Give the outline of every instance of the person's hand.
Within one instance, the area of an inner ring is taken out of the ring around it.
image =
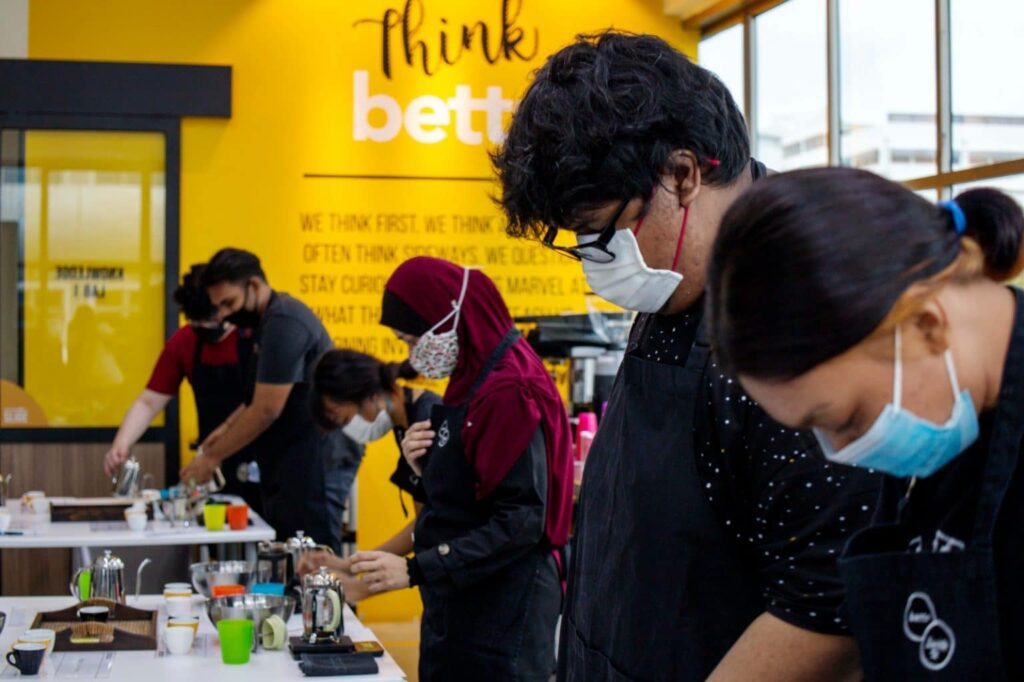
[[[351,604],[355,604],[372,595],[366,582],[360,580],[352,575],[347,571],[334,573],[341,585],[344,591],[345,601]]]
[[[342,558],[325,551],[317,550],[300,553],[299,563],[296,569],[300,577],[310,573],[315,573],[322,566],[326,566],[331,570],[346,574],[349,570],[351,558]]]
[[[179,472],[180,481],[186,482],[193,481],[197,484],[202,484],[207,482],[212,478],[213,474],[219,464],[210,457],[197,456]]]
[[[366,585],[370,594],[374,594],[409,587],[410,578],[406,558],[391,553],[376,551],[358,552],[351,557],[350,572]]]
[[[115,441],[104,457],[104,470],[107,476],[113,476],[120,468],[127,459],[129,455],[129,448],[119,444]]]
[[[426,453],[432,444],[435,434],[430,428],[430,421],[421,421],[410,426],[403,439],[401,446],[403,457],[417,476],[422,476],[422,467],[420,460]]]

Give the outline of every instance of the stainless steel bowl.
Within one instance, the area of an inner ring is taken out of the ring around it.
[[[257,570],[257,562],[235,561],[226,561],[220,562],[199,563],[191,564],[190,569],[191,581],[197,592],[208,598],[212,598],[212,586],[238,584],[249,591],[255,581]]]
[[[222,619],[246,619],[254,622],[254,636],[253,651],[257,650],[257,644],[261,639],[261,627],[264,620],[272,615],[278,615],[286,624],[293,614],[296,604],[295,598],[288,596],[283,596],[259,594],[246,594],[221,597],[210,599],[207,603],[207,613],[214,626]]]

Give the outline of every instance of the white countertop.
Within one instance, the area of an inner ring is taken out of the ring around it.
[[[216,631],[203,610],[201,616],[199,633],[191,654],[178,656],[151,651],[122,651],[110,654],[102,652],[88,655],[56,652],[48,654],[38,677],[31,679],[107,679],[113,682],[155,682],[161,680],[180,682],[197,682],[211,680],[218,682],[255,682],[306,679],[286,649],[281,651],[260,651],[252,655],[248,664],[228,665],[222,663]],[[50,611],[73,606],[77,601],[70,597],[0,597],[0,611],[7,613],[7,623],[0,637],[0,652],[6,652],[21,633],[29,627],[37,611]],[[380,670],[377,675],[346,676],[320,679],[347,680],[353,682],[405,682],[406,675],[386,651],[377,661]],[[376,640],[374,635],[346,606],[345,613],[345,633],[355,641]],[[141,608],[157,608],[163,599],[158,595],[145,595],[138,599],[129,598],[128,605]],[[300,635],[302,630],[300,611],[288,623],[289,636]],[[100,658],[112,654],[109,672],[97,674],[93,672]],[[5,664],[0,679],[17,677],[16,670]],[[161,610],[160,638],[166,616]]]
[[[260,516],[250,509],[249,516],[251,523],[246,530],[234,530],[210,531],[196,524],[186,528],[172,526],[169,522],[161,520],[149,521],[144,532],[132,532],[124,521],[101,522],[51,522],[48,514],[37,514],[21,510],[20,505],[10,505],[6,506],[12,513],[12,523],[8,530],[22,533],[0,535],[0,549],[110,547],[226,544],[233,543],[252,543],[274,539],[275,531]]]

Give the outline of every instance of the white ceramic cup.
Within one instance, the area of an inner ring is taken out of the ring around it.
[[[141,497],[144,503],[150,503],[159,500],[161,497],[160,490],[156,489],[143,489],[140,494]]]
[[[54,630],[50,629],[29,629],[24,632],[18,637],[17,642],[28,643],[36,643],[45,645],[48,653],[52,652],[55,642],[55,638],[56,634]]]
[[[129,510],[125,512],[126,520],[131,531],[138,533],[145,531],[147,523],[147,516],[145,511],[137,511]]]
[[[12,521],[12,516],[9,510],[5,508],[0,508],[0,533],[6,532],[10,526]]]
[[[167,612],[169,617],[174,618],[192,616],[193,602],[191,597],[183,597],[174,596],[165,598]]]
[[[168,652],[174,655],[183,655],[189,653],[193,643],[195,635],[195,630],[191,627],[167,627],[165,633],[165,640]]]
[[[190,616],[170,617],[167,622],[168,629],[172,629],[178,627],[190,627],[194,633],[198,631],[200,620],[199,616],[191,615]]]
[[[46,514],[49,510],[49,500],[44,497],[35,497],[31,498],[30,505],[32,512],[38,514]]]
[[[190,583],[180,582],[174,582],[170,583],[166,583],[163,588],[163,597],[191,597],[193,593],[193,587]]]

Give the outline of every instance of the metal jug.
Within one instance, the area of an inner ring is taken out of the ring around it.
[[[83,599],[79,591],[79,576],[88,570],[92,572],[88,599],[106,599],[117,603],[126,604],[126,598],[124,584],[124,562],[109,550],[104,550],[103,556],[97,557],[92,566],[84,566],[76,571],[69,585],[71,595],[81,600]]]
[[[108,550],[104,550],[103,556],[97,558],[91,566],[84,566],[76,571],[69,584],[70,594],[80,600],[84,601],[80,588],[83,582],[87,582],[89,586],[89,593],[86,599],[104,599],[118,603],[126,604],[126,598],[124,578],[124,561]],[[143,570],[151,561],[148,557],[140,562],[136,572],[136,597],[141,595],[141,579]],[[88,580],[84,581],[79,579],[88,571],[90,574]]]
[[[282,542],[263,541],[258,544],[257,565],[257,580],[261,583],[274,582],[283,584],[287,587],[291,585],[295,572],[295,567],[292,561],[292,555],[288,550],[286,543]]]
[[[324,551],[333,555],[335,552],[330,546],[317,544],[313,538],[306,536],[302,530],[297,530],[294,537],[287,539],[285,543],[286,549],[291,556],[293,575],[297,574],[300,563],[301,556],[307,552],[318,551]]]
[[[112,480],[114,488],[113,493],[115,497],[136,497],[141,489],[140,482],[140,465],[133,455],[123,465],[119,475],[114,477]]]
[[[0,474],[0,507],[5,506],[10,492],[10,485],[12,478],[11,474],[6,475]]]
[[[331,575],[326,567],[321,567],[318,572],[306,575],[303,580],[302,601],[303,624],[304,628],[303,640],[311,644],[321,641],[336,641],[344,632],[343,610],[345,601],[343,588],[337,580]]]

